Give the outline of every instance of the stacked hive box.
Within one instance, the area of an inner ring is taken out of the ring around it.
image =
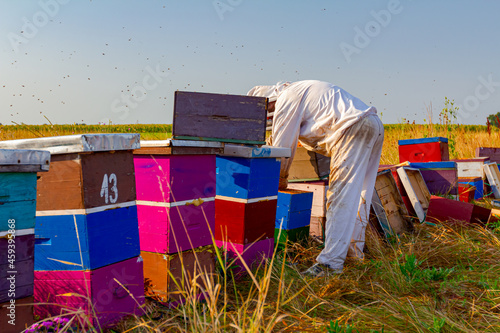
[[[216,163],[217,168],[215,209],[216,215],[215,238],[219,246],[226,246],[230,255],[245,250],[244,259],[250,261],[262,251],[269,254],[273,249],[274,218],[279,177],[279,161],[275,156],[271,156],[271,149],[253,151],[256,146],[243,148],[243,155],[247,154],[246,158],[233,151],[237,157],[218,157]],[[258,145],[265,143],[267,112],[267,99],[262,97],[214,94],[177,91],[175,95],[174,107],[173,134],[174,139],[212,141]],[[268,158],[257,158],[251,154],[261,154]],[[246,222],[255,224],[250,228]],[[232,153],[229,148],[225,153]]]
[[[327,200],[326,196],[328,188],[328,183],[325,179],[324,181],[320,181],[300,183],[288,183],[288,189],[292,189],[304,191],[313,193],[313,197],[311,213],[310,226],[310,236],[319,240],[323,240],[324,236],[325,225],[326,219],[326,204]]]
[[[414,163],[410,163],[411,168],[419,169],[424,179],[431,194],[440,195],[447,194],[457,196],[458,194],[458,177],[456,163],[452,161],[446,162],[436,162]]]
[[[431,138],[426,138],[402,140],[398,140],[399,148],[399,157],[400,163],[407,162],[405,161],[418,163],[423,162],[434,162],[449,161],[448,139],[441,137],[433,137]]]
[[[36,203],[37,172],[48,172],[50,162],[50,154],[44,151],[0,149],[0,325],[3,333],[20,332],[33,323],[33,305],[34,263],[34,252],[35,240],[34,229],[35,225]]]
[[[484,196],[484,184],[483,179],[485,176],[483,168],[484,168],[484,164],[489,162],[489,157],[479,157],[479,158],[455,160],[457,167],[459,197],[461,201],[470,202],[472,199],[477,200]]]
[[[287,189],[278,192],[276,217],[275,226],[275,241],[280,248],[285,245],[287,241],[295,242],[309,237],[309,228],[311,216],[311,210],[313,199],[313,193],[303,191]]]
[[[245,263],[236,260],[236,273],[245,272],[245,266],[250,267],[263,256],[268,257],[272,255],[274,246],[274,235],[280,168],[280,157],[290,157],[290,149],[265,146],[260,148],[247,146],[226,145],[222,156],[217,156],[217,182],[215,206],[216,210],[216,216],[215,237],[217,245],[226,249],[231,259],[236,259],[238,252]]]
[[[184,140],[166,140],[162,141],[142,141],[140,149],[134,151],[134,159],[137,188],[137,201],[141,247],[141,255],[144,260],[144,275],[148,294],[163,302],[175,303],[184,300],[189,290],[189,282],[193,277],[202,273],[212,274],[214,267],[214,255],[212,249],[213,241],[212,236],[215,220],[215,205],[216,159],[215,154],[222,152],[222,144],[217,142],[188,141]],[[199,283],[203,285],[204,280],[200,279]]]
[[[0,147],[33,148],[47,150],[52,154],[49,173],[39,174],[37,193],[37,205],[35,233],[35,302],[46,303],[35,305],[35,313],[42,317],[63,314],[65,308],[81,308],[86,312],[93,324],[105,327],[119,320],[127,314],[140,314],[139,306],[144,300],[142,261],[140,257],[134,171],[132,150],[139,147],[139,134],[86,134],[49,138],[18,140],[1,143]]]

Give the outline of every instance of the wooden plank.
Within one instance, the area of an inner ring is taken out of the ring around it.
[[[395,235],[389,222],[385,211],[381,201],[376,191],[373,192],[372,202],[371,209],[373,209],[374,217],[373,219],[370,219],[370,222],[374,224],[376,230],[378,230],[379,234],[383,237],[387,239]]]
[[[499,171],[497,163],[489,163],[484,165],[484,169],[489,185],[490,186],[495,198],[499,199],[500,197],[500,171]],[[499,151],[500,153],[500,148]]]
[[[375,185],[375,190],[386,214],[389,223],[393,231],[397,234],[413,231],[413,226],[409,220],[409,216],[394,179],[390,170],[389,170],[378,173]]]
[[[34,299],[33,297],[28,297],[24,298],[15,300],[15,303],[11,304],[11,301],[3,303],[0,303],[0,326],[2,329],[2,333],[18,333],[23,331],[34,323],[33,307]],[[14,322],[10,320],[15,319]]]
[[[326,217],[315,216],[311,216],[310,225],[310,236],[318,240],[322,241],[324,238],[326,219]]]
[[[490,162],[499,163],[500,163],[500,148],[488,147],[477,147],[475,152],[475,156],[478,157],[489,157]]]
[[[65,154],[63,155],[53,155],[51,161],[49,172],[39,173],[37,188],[37,211],[51,210],[78,209],[84,208],[82,185],[83,182],[82,177],[80,159],[79,154]]]
[[[213,139],[224,142],[232,142],[236,141],[265,143],[265,138],[267,111],[267,99],[262,97],[217,94],[180,91],[175,91],[173,127],[172,132],[174,138],[181,139],[197,138],[198,140]]]
[[[7,172],[14,172],[18,173],[31,172],[44,172],[49,170],[45,170],[45,165],[43,168],[39,165],[0,165],[0,173]]]
[[[419,170],[406,167],[402,167],[397,170],[400,179],[403,185],[413,207],[415,212],[421,223],[425,222],[425,217],[428,207],[431,195],[430,194]]]

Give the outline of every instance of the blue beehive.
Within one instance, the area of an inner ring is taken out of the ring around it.
[[[276,213],[275,228],[279,229],[288,230],[309,226],[311,217],[311,212],[313,196],[313,192],[308,192],[288,189],[288,190],[278,192],[277,212]]]
[[[36,220],[35,263],[35,270],[41,271],[54,270],[92,270],[140,255],[137,215],[137,206],[132,206],[94,212],[89,210],[73,215],[37,216]]]
[[[234,157],[218,156],[216,160],[217,175],[216,188],[216,195],[220,196],[244,199],[263,198],[261,197],[275,196],[279,185],[280,163],[280,159],[274,158],[252,158]]]

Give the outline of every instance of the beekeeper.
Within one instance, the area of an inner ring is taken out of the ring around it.
[[[280,189],[286,189],[289,170],[299,141],[306,149],[331,157],[325,232],[325,247],[316,259],[317,263],[303,273],[319,276],[333,272],[341,273],[346,257],[363,258],[365,231],[368,221],[372,196],[381,155],[384,135],[383,125],[379,118],[375,107],[367,105],[341,88],[331,83],[312,80],[281,83],[270,86],[256,86],[249,91],[247,95],[266,97],[270,99],[269,112],[274,111],[271,140],[273,146],[292,148],[291,158],[282,159],[280,179]]]

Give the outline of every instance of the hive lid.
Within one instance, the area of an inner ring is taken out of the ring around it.
[[[410,163],[410,167],[412,168],[423,169],[452,169],[456,168],[456,162],[450,161],[445,161],[441,162],[424,162]]]
[[[0,149],[0,172],[31,172],[48,171],[50,163],[50,153],[46,151],[40,150],[14,149]]]
[[[265,145],[260,147],[254,146],[243,145],[225,144],[224,151],[221,155],[224,156],[229,156],[249,158],[270,158],[291,157],[291,148],[276,147],[270,146]]]
[[[185,140],[168,139],[166,140],[140,140],[140,146],[144,148],[163,147],[197,147],[218,148],[222,148],[224,143],[212,141],[207,141]]]
[[[27,139],[3,141],[0,142],[0,149],[36,149],[48,151],[52,154],[62,154],[86,152],[111,151],[116,150],[127,150],[138,149],[140,146],[140,135],[131,133],[116,133],[111,134],[85,134]]]
[[[448,139],[444,137],[432,137],[430,138],[422,138],[414,139],[398,140],[398,145],[402,146],[403,145],[421,144],[426,143],[439,142],[448,143]]]

